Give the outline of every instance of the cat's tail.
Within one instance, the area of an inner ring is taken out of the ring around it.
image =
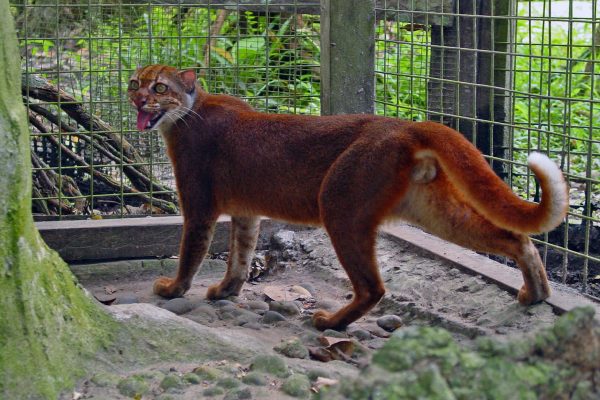
[[[506,183],[497,176],[478,150],[458,132],[439,124],[431,122],[413,124],[417,140],[424,147],[415,155],[432,153],[444,171],[455,186],[464,196],[469,204],[494,224],[510,231],[526,234],[533,234],[547,232],[555,228],[564,220],[568,207],[568,188],[562,173],[558,166],[545,155],[540,153],[531,153],[528,158],[528,166],[533,171],[541,186],[542,196],[540,203],[533,203],[522,199],[513,193]]]

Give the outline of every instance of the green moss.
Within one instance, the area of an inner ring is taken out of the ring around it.
[[[120,393],[125,396],[133,398],[142,396],[150,390],[149,386],[143,377],[137,376],[132,376],[122,380],[118,383],[117,387]]]
[[[414,399],[430,398],[435,399],[469,399],[476,398],[499,399],[513,398],[524,399],[555,398],[573,398],[588,399],[600,397],[600,386],[590,378],[588,366],[600,365],[600,356],[594,354],[594,344],[600,340],[600,333],[593,325],[593,312],[584,309],[573,311],[559,318],[553,327],[541,331],[531,339],[522,339],[507,343],[500,343],[490,339],[481,339],[474,350],[463,348],[455,342],[447,331],[438,328],[418,327],[402,329],[393,335],[382,348],[374,354],[372,366],[356,380],[342,381],[341,387],[329,389],[318,396],[323,399],[387,399],[391,398]],[[581,347],[587,344],[592,347],[587,352]]]
[[[268,373],[274,375],[278,377],[285,377],[289,376],[289,373],[287,365],[284,359],[278,356],[272,355],[259,355],[254,358],[251,363],[250,369],[254,371],[260,371]]]
[[[282,385],[281,390],[285,393],[291,396],[301,398],[305,398],[309,396],[311,387],[310,382],[307,376],[300,374],[295,374],[286,379]]]

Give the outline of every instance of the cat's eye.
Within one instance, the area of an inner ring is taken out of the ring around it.
[[[139,88],[139,82],[135,80],[131,80],[129,83],[129,87],[127,87],[131,90],[138,90]]]
[[[154,91],[157,93],[161,94],[166,92],[168,88],[168,86],[162,83],[157,83],[154,87]]]

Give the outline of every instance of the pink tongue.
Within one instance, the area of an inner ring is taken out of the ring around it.
[[[139,131],[143,131],[145,130],[148,123],[151,119],[153,114],[140,110],[138,111],[137,120],[137,127]]]

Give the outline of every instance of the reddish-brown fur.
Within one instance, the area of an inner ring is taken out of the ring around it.
[[[193,72],[155,65],[136,70],[128,94],[139,111],[138,126],[144,129],[160,110],[174,110],[187,101],[192,111],[168,115],[158,122],[174,169],[184,220],[179,269],[176,278],[159,278],[153,287],[156,293],[165,297],[181,296],[189,289],[192,279],[208,249],[216,219],[221,213],[233,216],[228,270],[222,282],[210,288],[206,297],[213,299],[238,294],[247,276],[247,269],[258,235],[258,216],[262,215],[291,222],[324,226],[352,283],[355,295],[351,303],[332,315],[322,310],[314,314],[313,321],[317,328],[343,328],[363,315],[379,301],[385,290],[379,274],[374,251],[377,227],[386,219],[400,218],[419,225],[438,236],[475,250],[505,255],[516,260],[523,273],[525,283],[517,298],[524,304],[541,301],[550,294],[544,269],[538,254],[525,233],[537,231],[546,224],[552,203],[546,193],[566,190],[566,186],[550,182],[540,174],[544,196],[541,206],[521,200],[495,175],[479,152],[456,131],[434,122],[412,122],[369,115],[311,116],[267,114],[257,112],[244,102],[234,97],[208,94],[200,89]],[[161,94],[153,91],[158,80],[167,85],[169,91]],[[567,206],[560,204],[558,213],[564,215]]]

